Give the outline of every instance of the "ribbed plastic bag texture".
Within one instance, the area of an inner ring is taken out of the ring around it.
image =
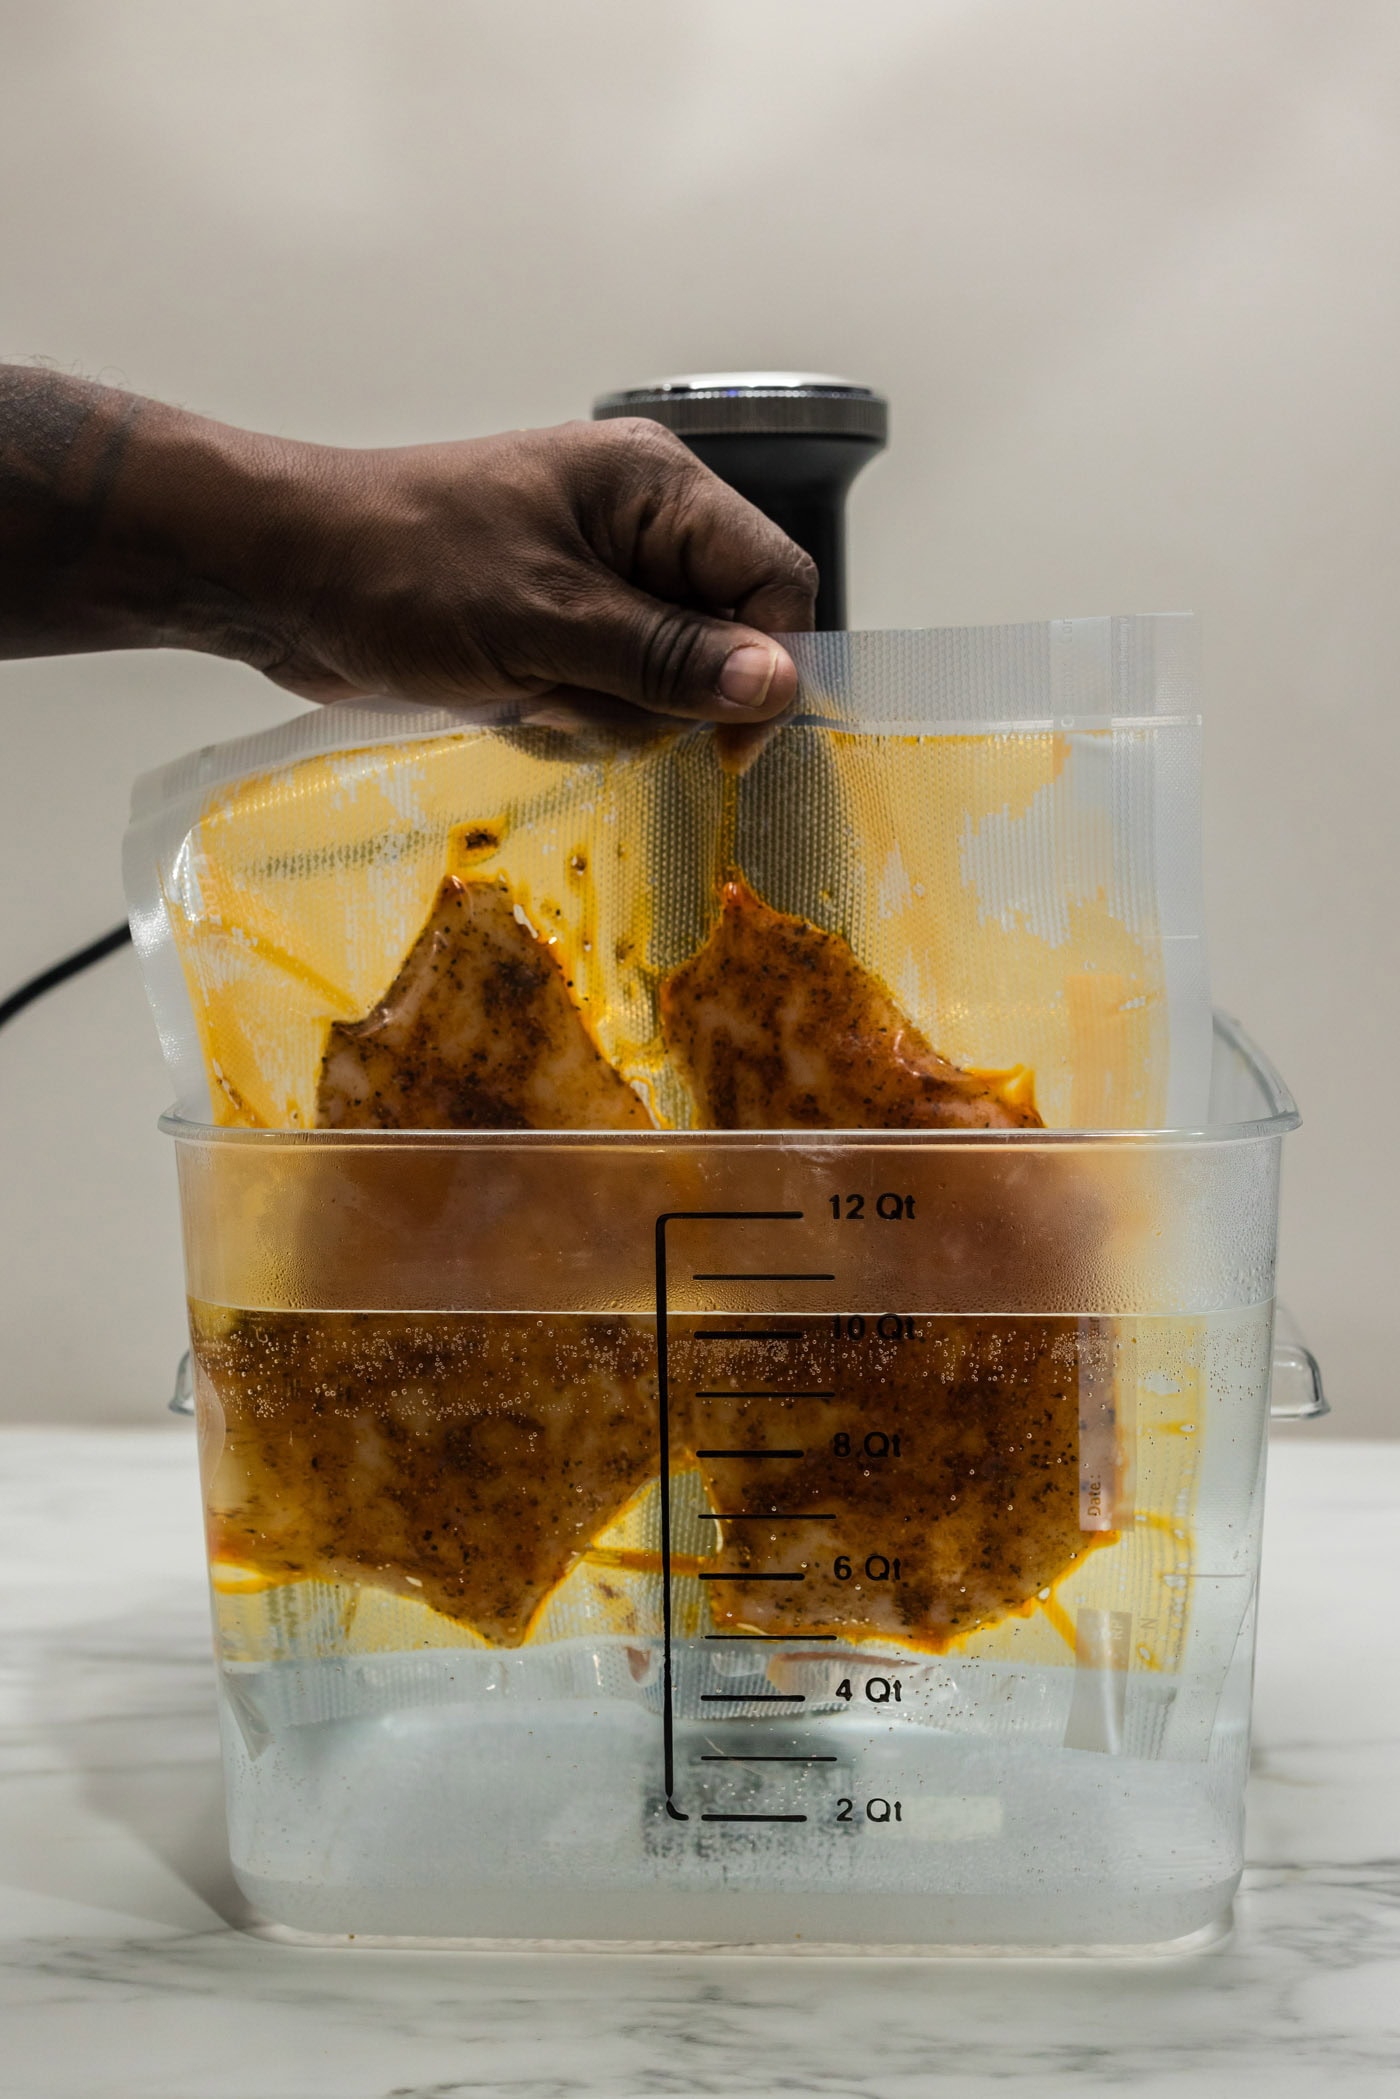
[[[1165,615],[967,629],[808,635],[790,641],[802,678],[798,708],[739,764],[713,727],[667,724],[573,735],[503,717],[488,723],[392,703],[327,707],[260,736],[207,749],[137,783],[125,861],[132,922],[182,1113],[256,1127],[312,1127],[330,1027],[366,1017],[396,978],[449,874],[502,886],[519,922],[553,950],[593,1040],[662,1126],[689,1127],[695,1106],[662,1041],[658,1012],[661,981],[705,943],[724,878],[737,870],[766,903],[841,936],[942,1056],[969,1068],[1031,1071],[1036,1105],[1050,1128],[1191,1127],[1204,1119],[1210,1040],[1200,872],[1200,733],[1192,622]]]

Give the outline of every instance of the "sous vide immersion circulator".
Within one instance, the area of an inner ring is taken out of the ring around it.
[[[815,622],[818,629],[840,629],[846,626],[845,547],[845,499],[857,473],[887,445],[888,402],[868,386],[824,375],[778,372],[736,372],[678,376],[600,396],[593,409],[594,420],[640,415],[675,431],[702,462],[769,517],[815,560],[821,575]]]

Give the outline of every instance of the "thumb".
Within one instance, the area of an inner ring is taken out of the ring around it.
[[[756,627],[704,615],[660,600],[603,571],[590,591],[581,595],[556,622],[544,642],[548,659],[537,668],[556,682],[605,693],[656,714],[725,722],[764,721],[776,716],[797,697],[798,679],[795,664],[779,642]]]

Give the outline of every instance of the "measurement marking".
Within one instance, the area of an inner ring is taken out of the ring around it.
[[[782,1391],[770,1388],[759,1390],[699,1390],[694,1396],[699,1399],[713,1399],[775,1397],[794,1399],[834,1399],[837,1395],[831,1390]]]
[[[713,1221],[801,1221],[803,1211],[769,1212],[751,1211],[725,1212],[674,1212],[657,1214],[654,1235],[659,1461],[659,1505],[662,1570],[662,1722],[665,1811],[669,1818],[684,1821],[690,1816],[675,1803],[674,1685],[671,1521],[670,1502],[669,1344],[669,1302],[667,1268],[667,1226],[673,1222],[707,1219]]]
[[[696,1456],[700,1458],[800,1458],[805,1456],[805,1449],[767,1449],[746,1448],[729,1450],[719,1449],[697,1449]]]
[[[787,1694],[746,1692],[701,1694],[701,1702],[805,1702],[805,1694]]]
[[[772,1572],[750,1573],[726,1572],[700,1572],[697,1578],[702,1581],[777,1582],[800,1582],[805,1580],[805,1572]]]
[[[697,1520],[727,1521],[754,1520],[837,1521],[835,1514],[808,1512],[701,1512]]]
[[[754,1814],[705,1812],[699,1818],[704,1822],[731,1823],[805,1823],[809,1818],[804,1814]]]
[[[783,1281],[833,1281],[837,1279],[833,1273],[817,1272],[696,1272],[692,1279],[698,1281],[762,1281],[766,1282]]]
[[[727,1755],[703,1753],[699,1760],[710,1762],[739,1761],[747,1763],[757,1761],[780,1763],[834,1763],[838,1761],[836,1755],[782,1755],[760,1754],[755,1755],[741,1754]]]
[[[783,1330],[710,1330],[696,1331],[690,1338],[694,1340],[739,1341],[781,1341],[793,1338],[801,1338],[805,1330],[795,1328]]]
[[[808,1634],[788,1633],[772,1635],[732,1633],[712,1633],[703,1636],[705,1640],[727,1642],[756,1641],[775,1641],[787,1644],[798,1642],[826,1644],[839,1641],[840,1636],[836,1634]]]

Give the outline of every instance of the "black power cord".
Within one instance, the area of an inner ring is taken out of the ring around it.
[[[132,937],[128,923],[124,923],[24,983],[0,1002],[0,1026],[4,1025],[41,996],[129,943]]]

